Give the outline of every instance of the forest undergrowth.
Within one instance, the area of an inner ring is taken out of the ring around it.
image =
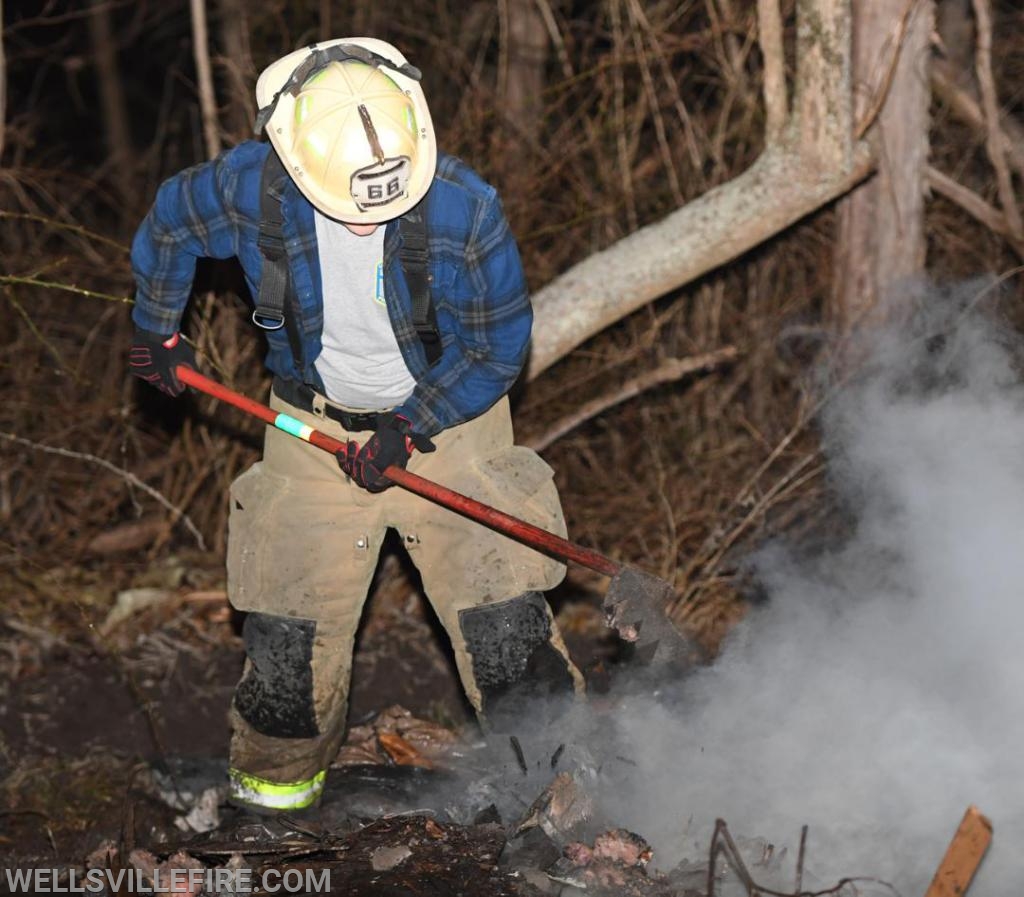
[[[161,179],[202,158],[184,8],[170,4],[115,10],[123,72],[138,61],[142,77],[125,83],[134,155],[114,160],[104,147],[97,87],[82,69],[90,47],[81,20],[10,23],[6,40],[12,101],[0,180],[0,282],[7,323],[2,336],[0,427],[0,578],[5,618],[74,642],[103,620],[118,596],[168,567],[181,570],[178,587],[222,588],[228,485],[259,456],[261,425],[203,395],[172,401],[129,378],[125,359],[131,336],[129,242]],[[831,503],[814,425],[832,347],[825,311],[832,286],[835,211],[827,207],[735,262],[628,316],[513,393],[517,433],[553,466],[573,539],[671,581],[679,595],[673,615],[713,651],[756,594],[743,576],[743,555],[771,535],[825,541],[843,525]],[[503,61],[495,46],[500,23],[485,3],[468,16],[419,0],[399,20],[362,7],[360,27],[384,29],[423,70],[441,146],[470,162],[499,188],[534,289],[574,263],[741,172],[759,153],[763,120],[753,12],[728,4],[608,4],[596,12],[560,6],[551,19],[554,37],[541,105],[526,124],[503,117],[497,85]],[[193,340],[205,372],[258,399],[268,392],[261,339],[248,320],[248,296],[233,263],[203,264],[183,331]],[[273,5],[246,12],[247,48],[243,58],[217,57],[224,146],[246,139],[247,90],[261,66],[316,34],[318,25]],[[1006,242],[939,195],[928,202],[929,270],[939,279],[1005,272],[1021,262]],[[997,191],[985,157],[985,137],[938,97],[933,104],[932,161],[984,197]],[[1009,112],[1020,110],[1024,43],[1019,27],[995,29],[997,74]],[[629,388],[674,361],[706,355],[716,363],[619,400]],[[575,570],[560,601],[589,600],[603,588],[600,578]],[[1017,318],[1022,280],[1010,278],[998,302],[1001,313]],[[590,402],[608,408],[564,430],[564,420]],[[400,564],[383,575],[402,577]]]

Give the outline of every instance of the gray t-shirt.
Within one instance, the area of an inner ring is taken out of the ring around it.
[[[384,226],[367,236],[354,235],[342,224],[315,211],[315,222],[324,299],[323,349],[314,365],[324,382],[327,396],[335,402],[355,409],[384,409],[400,404],[413,390],[415,382],[404,361],[390,322],[384,293],[383,258]]]

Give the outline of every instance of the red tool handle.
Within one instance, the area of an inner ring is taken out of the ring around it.
[[[405,489],[474,520],[517,541],[562,561],[572,561],[602,574],[613,577],[622,571],[623,566],[600,553],[571,542],[555,534],[401,468],[392,465],[385,469],[386,476]],[[179,365],[175,370],[180,381],[244,411],[275,427],[279,427],[281,414],[240,394],[186,366]],[[333,454],[345,447],[345,443],[313,428],[306,438],[312,445]]]

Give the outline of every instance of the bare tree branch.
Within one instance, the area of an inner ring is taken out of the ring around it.
[[[988,0],[973,0],[977,24],[976,70],[980,88],[987,131],[986,148],[996,174],[1000,201],[1008,224],[1015,238],[1024,240],[1024,222],[1017,204],[1006,158],[1006,137],[1000,125],[997,95],[992,70],[991,50],[992,32],[991,8]]]
[[[209,42],[205,0],[190,0],[193,44],[193,53],[196,67],[200,106],[204,137],[205,147],[208,158],[213,158],[220,152],[221,146],[209,48]]]
[[[3,38],[3,28],[0,26],[0,159],[2,159],[5,138],[6,110],[6,61]],[[3,23],[3,2],[0,0],[0,23]]]
[[[536,0],[537,6],[547,29],[550,41],[555,46],[564,77],[568,80],[574,76],[574,70],[562,35],[550,4],[547,0]]]
[[[718,350],[684,358],[671,358],[664,361],[656,368],[628,380],[612,392],[598,397],[582,405],[570,414],[559,419],[540,435],[523,443],[537,451],[543,450],[588,420],[598,416],[607,410],[661,384],[679,380],[688,375],[701,371],[710,371],[737,358],[739,353],[735,347],[728,346]]]
[[[758,0],[757,7],[760,43],[764,68],[764,92],[766,111],[766,141],[775,142],[781,137],[788,118],[788,100],[785,76],[785,66],[782,18],[778,0]]]
[[[650,109],[658,142],[673,198],[677,205],[682,205],[685,201],[673,160],[658,96],[650,66],[649,55],[644,45],[645,36],[643,26],[646,22],[642,7],[637,0],[626,0],[626,7],[630,20],[630,29],[634,47],[640,67],[642,81]]]
[[[962,121],[978,129],[984,129],[986,124],[984,113],[974,92],[959,86],[954,72],[939,60],[932,65],[931,82],[933,91],[947,104],[954,115]],[[1004,113],[1000,117],[1001,126],[1008,139],[1008,144],[1005,148],[1008,160],[1020,177],[1024,178],[1024,125]]]
[[[111,169],[116,172],[115,185],[123,197],[131,196],[133,189],[126,167],[132,156],[132,144],[127,107],[117,57],[117,45],[113,32],[110,4],[103,0],[92,0],[89,11],[88,24],[104,126],[106,146]]]
[[[40,452],[89,462],[111,472],[156,500],[161,506],[172,513],[174,521],[180,518],[195,540],[201,551],[206,549],[204,538],[187,513],[174,505],[160,493],[130,472],[100,457],[90,454],[52,446],[43,445],[8,432],[0,432],[0,439],[20,445]]]
[[[799,149],[804,158],[827,169],[849,170],[852,164],[853,140],[851,33],[850,0],[816,0],[798,4],[797,31],[797,70],[794,103],[795,124],[799,132]]]
[[[255,73],[250,46],[247,4],[242,0],[217,0],[221,53],[216,55],[213,60],[227,78],[226,117],[227,132],[233,140],[245,139],[251,135],[256,110],[251,86],[255,81]]]
[[[994,207],[974,192],[930,165],[926,170],[928,185],[936,192],[953,202],[990,230],[1008,240],[1018,254],[1024,257],[1024,241],[1015,238],[1004,214],[1001,210]]]
[[[533,379],[583,341],[648,302],[733,259],[851,189],[875,167],[871,146],[853,141],[850,71],[850,29],[849,0],[806,0],[798,5],[798,29],[802,58],[798,68],[795,111],[777,141],[768,143],[760,158],[741,176],[708,192],[664,218],[633,233],[604,250],[590,256],[534,293],[535,323],[527,378]],[[617,0],[609,0],[614,27]],[[778,53],[769,34],[767,53]]]
[[[703,161],[702,154],[698,146],[692,119],[681,96],[680,89],[668,61],[670,56],[659,39],[657,28],[653,28],[642,6],[639,3],[635,9],[639,22],[643,25],[646,37],[654,51],[654,57],[661,71],[664,90],[672,97],[672,101],[677,113],[693,168],[698,171],[702,168]]]
[[[623,66],[625,39],[621,21],[620,0],[607,0],[613,41],[613,56],[615,64],[612,75],[613,81],[613,98],[615,114],[615,128],[618,163],[628,223],[631,230],[636,230],[638,223],[636,193],[633,182],[633,169],[629,145],[629,130],[626,119],[625,86]]]
[[[126,296],[117,296],[90,290],[76,286],[53,281],[47,281],[32,277],[20,277],[12,275],[0,275],[0,284],[19,284],[60,290],[74,293],[92,298],[96,298],[111,302],[126,304],[133,304],[134,299]]]

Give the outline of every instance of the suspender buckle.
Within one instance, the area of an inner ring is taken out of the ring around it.
[[[261,254],[273,262],[286,258],[282,225],[279,223],[263,220],[257,239],[257,246]]]
[[[271,331],[280,329],[284,326],[285,318],[283,312],[263,307],[257,307],[252,314],[252,321],[262,329]]]

